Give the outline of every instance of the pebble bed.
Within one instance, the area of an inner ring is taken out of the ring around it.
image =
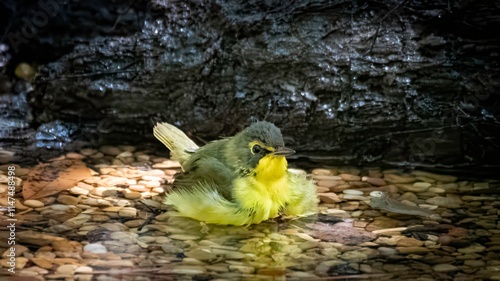
[[[172,183],[174,174],[181,170],[178,163],[129,146],[106,146],[99,149],[84,149],[76,153],[69,153],[60,158],[79,159],[93,163],[92,176],[81,181],[68,190],[44,198],[24,200],[20,194],[22,183],[32,167],[16,166],[16,274],[9,273],[7,214],[5,209],[1,209],[2,228],[0,232],[0,279],[19,280],[310,280],[500,280],[500,196],[491,190],[499,183],[494,181],[473,182],[460,180],[453,176],[417,171],[403,173],[398,170],[383,170],[373,167],[364,169],[324,167],[307,171],[316,184],[320,201],[318,215],[297,219],[278,219],[246,227],[207,225],[189,219],[177,217],[161,203]],[[369,204],[371,191],[383,191],[399,202],[433,211],[436,215],[429,218],[395,213],[373,208]],[[0,167],[0,206],[7,206],[7,164]]]

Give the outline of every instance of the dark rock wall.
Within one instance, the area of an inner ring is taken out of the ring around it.
[[[446,167],[500,165],[500,142],[498,92],[499,87],[500,1],[257,1],[209,0],[203,1],[97,2],[71,2],[53,18],[68,25],[72,31],[59,33],[64,46],[51,46],[64,54],[42,65],[26,100],[31,117],[23,126],[27,129],[17,138],[30,146],[75,148],[112,142],[155,142],[151,134],[153,123],[166,120],[179,126],[201,142],[234,134],[255,119],[267,119],[282,128],[287,144],[311,159],[354,164],[380,163]],[[87,23],[82,30],[72,27],[79,21]],[[51,38],[51,27],[40,38]],[[49,131],[55,129],[61,136],[55,139]]]

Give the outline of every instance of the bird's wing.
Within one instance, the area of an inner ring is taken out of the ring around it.
[[[170,124],[166,123],[157,123],[153,130],[154,136],[164,144],[171,152],[171,158],[176,161],[180,161],[181,165],[199,148],[186,134],[176,127]]]
[[[216,189],[223,197],[229,200],[232,200],[231,189],[233,180],[235,176],[233,171],[216,158],[211,156],[194,154],[189,160],[183,173],[176,176],[174,183],[174,188],[180,188],[189,190],[191,188],[200,183],[208,183],[211,187]]]

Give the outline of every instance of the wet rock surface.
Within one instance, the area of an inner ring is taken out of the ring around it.
[[[81,150],[81,161],[92,161],[92,174],[66,190],[39,199],[23,199],[20,188],[33,166],[14,166],[22,174],[16,178],[17,192],[15,198],[23,208],[16,208],[16,277],[37,280],[72,279],[79,280],[125,280],[276,279],[299,280],[325,278],[347,278],[385,280],[497,280],[500,256],[500,227],[498,223],[500,200],[498,194],[469,194],[477,186],[495,185],[495,181],[484,179],[480,182],[468,181],[437,174],[405,173],[398,170],[383,170],[376,168],[324,167],[307,171],[323,194],[335,194],[335,203],[324,195],[316,216],[290,220],[281,218],[246,227],[207,225],[188,219],[171,216],[173,211],[161,204],[173,180],[173,175],[180,170],[178,163],[131,146],[121,146],[96,150]],[[393,200],[404,202],[410,207],[426,207],[435,213],[435,217],[421,217],[375,209],[370,204],[370,193],[374,191],[388,192]],[[8,232],[3,229],[0,233],[1,276],[12,278],[7,272],[9,248],[7,244]],[[398,179],[420,185],[430,178],[434,178],[426,190],[409,191],[388,182]],[[438,197],[452,199],[452,204],[433,205],[427,200]],[[8,166],[0,166],[0,187],[6,185],[5,177]],[[131,188],[137,190],[139,184],[141,189],[133,199],[125,196]],[[1,209],[0,214],[3,222],[8,218],[9,210]],[[432,188],[443,188],[445,193],[428,192]],[[3,206],[7,196],[5,191],[0,194]],[[341,185],[347,185],[340,191],[330,191]],[[452,192],[446,191],[446,187],[454,187]],[[365,176],[378,179],[367,181]],[[123,164],[129,159],[134,164]],[[77,157],[75,153],[66,156]]]

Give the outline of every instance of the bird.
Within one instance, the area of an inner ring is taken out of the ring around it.
[[[231,225],[238,226],[256,224],[279,216],[292,217],[299,217],[311,215],[317,212],[318,199],[315,185],[306,177],[305,173],[296,173],[289,170],[286,157],[296,152],[286,147],[280,130],[272,123],[265,121],[257,121],[235,135],[210,142],[200,147],[178,128],[168,123],[157,123],[153,129],[153,135],[170,150],[171,159],[180,162],[182,172],[176,174],[171,192],[167,194],[164,204],[174,206],[179,216],[191,218],[208,224]]]

